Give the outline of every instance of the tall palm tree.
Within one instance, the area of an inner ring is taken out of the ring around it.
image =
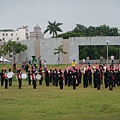
[[[48,20],[49,26],[48,24],[46,31],[45,29],[44,34],[48,32],[49,30],[49,34],[53,34],[53,38],[56,34],[57,37],[57,32],[62,32],[62,30],[59,26],[63,24],[64,23],[56,23],[56,21],[53,22],[53,23],[49,21]]]

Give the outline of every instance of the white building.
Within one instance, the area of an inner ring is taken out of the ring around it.
[[[23,26],[21,27],[16,30],[8,29],[0,30],[0,41],[8,42],[10,40],[15,41],[28,40],[29,39],[29,35],[28,26]]]

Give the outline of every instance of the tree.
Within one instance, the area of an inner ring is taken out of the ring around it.
[[[54,38],[56,34],[57,37],[57,32],[62,32],[62,30],[59,26],[63,24],[64,23],[56,23],[56,21],[53,22],[53,23],[49,21],[48,20],[49,26],[48,24],[46,31],[45,29],[44,34],[48,32],[48,30],[50,34],[53,34],[53,38]]]
[[[63,50],[63,45],[58,46],[60,47],[53,49],[55,50],[54,55],[58,54],[57,64],[59,64],[61,62],[60,57],[61,59],[61,54],[66,54],[68,53]]]
[[[61,34],[60,34],[55,37],[63,37],[64,39],[68,39],[70,37],[83,37],[87,36],[85,37],[92,36],[118,36],[119,35],[118,30],[118,28],[114,27],[110,28],[109,26],[105,25],[101,25],[97,27],[92,26],[86,27],[85,26],[80,24],[76,24],[76,27],[71,31]]]
[[[4,46],[4,50],[5,54],[9,54],[9,56],[13,57],[14,62],[15,60],[15,58],[16,54],[17,54],[26,50],[27,48],[27,46],[26,45],[22,45],[20,42],[12,41],[11,40],[7,42]]]
[[[5,55],[5,51],[4,50],[5,46],[3,45],[1,46],[0,47],[0,56],[4,56]]]

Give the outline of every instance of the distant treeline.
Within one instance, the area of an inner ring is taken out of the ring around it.
[[[103,45],[105,46],[100,46],[96,45],[98,46],[92,45],[90,46],[79,46],[79,58],[80,60],[85,59],[88,55],[90,58],[91,59],[95,60],[96,59],[100,59],[100,56],[103,56],[106,60],[107,56],[107,46]],[[120,46],[116,46],[110,45],[108,47],[108,53],[109,59],[111,55],[114,55],[115,59],[119,59],[120,55],[119,57],[120,53]]]
[[[96,36],[119,36],[118,29],[119,28],[114,27],[110,27],[106,25],[101,25],[97,27],[92,26],[86,27],[85,26],[80,24],[76,24],[76,26],[73,30],[66,32],[62,34],[57,35],[56,37],[62,37],[64,39],[69,39],[69,37],[81,37]]]

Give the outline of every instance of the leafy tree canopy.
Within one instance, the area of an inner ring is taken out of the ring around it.
[[[119,35],[118,32],[118,28],[114,27],[110,27],[106,25],[101,25],[97,27],[92,26],[86,27],[85,26],[80,24],[76,24],[76,27],[71,31],[61,34],[60,34],[55,37],[63,37],[64,39],[68,39],[70,37],[81,37],[96,36],[118,36]]]
[[[1,54],[5,54],[3,55],[9,54],[9,56],[13,57],[14,55],[14,58],[16,54],[24,51],[28,48],[27,47],[26,45],[22,45],[20,42],[12,41],[11,40],[9,41],[2,46],[1,45],[2,51],[1,49]]]

